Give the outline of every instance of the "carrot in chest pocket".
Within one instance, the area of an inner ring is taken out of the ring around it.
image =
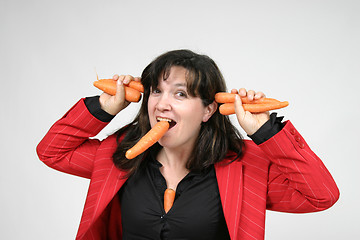
[[[172,208],[175,197],[175,193],[176,193],[173,189],[169,188],[167,188],[164,193],[164,209],[166,213]]]

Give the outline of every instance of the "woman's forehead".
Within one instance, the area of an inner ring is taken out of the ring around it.
[[[168,79],[169,77],[174,78],[178,78],[183,79],[185,80],[188,73],[188,70],[185,68],[181,66],[171,66],[170,68],[166,69],[165,68],[163,72],[162,70],[162,74],[159,77],[163,79]]]
[[[180,86],[178,87],[184,86],[186,87],[188,83],[188,70],[183,67],[176,66],[172,66],[167,72],[165,71],[159,76],[158,80],[158,84],[165,83],[170,84],[176,86]]]
[[[182,66],[173,65],[168,67],[161,71],[157,78],[153,79],[151,83],[150,89],[162,87],[162,84],[166,84],[170,85],[171,84],[176,87],[180,87],[184,89],[192,96],[198,96],[199,92],[200,82],[199,76],[197,74],[195,69],[189,69]]]

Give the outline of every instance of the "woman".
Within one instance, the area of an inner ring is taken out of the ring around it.
[[[104,93],[99,97],[82,99],[52,126],[37,148],[38,155],[45,164],[64,172],[91,179],[89,190],[76,239],[264,239],[265,209],[296,213],[320,211],[331,207],[339,197],[337,186],[321,161],[310,149],[303,138],[289,121],[282,123],[275,113],[252,114],[243,110],[240,97],[236,98],[236,115],[240,125],[252,140],[243,140],[227,116],[220,115],[214,100],[215,93],[226,91],[226,86],[218,67],[209,57],[186,50],[178,50],[165,53],[157,58],[144,69],[141,79],[145,89],[141,108],[134,121],[102,141],[88,138],[96,135],[111,119],[129,104],[124,98],[124,85],[135,78],[128,76],[113,76],[118,83],[116,96],[111,96]],[[135,159],[127,160],[124,153],[137,142],[156,122],[162,120],[170,121],[170,128],[158,142]],[[163,208],[163,195],[166,188],[176,189],[176,198],[173,206],[167,214]],[[231,91],[251,100],[265,97],[263,93],[240,89]]]

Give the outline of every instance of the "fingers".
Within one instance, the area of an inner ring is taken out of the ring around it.
[[[119,75],[115,74],[113,77],[113,80],[117,81],[119,79]]]
[[[115,96],[115,102],[120,103],[126,102],[125,101],[125,90],[124,85],[127,85],[132,81],[136,79],[133,76],[129,75],[119,75],[115,74],[112,79],[117,81],[117,88]]]
[[[122,83],[126,85],[130,83],[132,81],[141,81],[141,78],[139,77],[134,77],[130,75],[120,75],[116,74],[113,76],[113,80],[117,81],[118,80],[122,81]]]
[[[134,77],[130,75],[126,75],[124,78],[123,83],[126,85],[130,83],[130,81],[133,81],[134,79]]]
[[[254,99],[256,99],[265,98],[265,94],[262,92],[257,92],[254,97]]]
[[[118,113],[123,109],[128,106],[130,102],[128,102],[125,98],[126,93],[125,92],[125,85],[127,85],[132,81],[136,81],[136,80],[133,76],[129,75],[121,75],[115,74],[112,78],[116,83],[116,92],[113,96],[109,94],[105,93],[101,94],[100,99],[100,104],[101,108],[107,112],[112,115],[116,115]]]
[[[128,85],[131,81],[135,81],[135,79],[133,76],[129,75],[123,75],[117,76],[119,75],[114,75],[113,79],[116,80],[117,80],[117,91],[115,96],[116,98],[115,102],[124,102],[125,100],[125,89],[124,85]]]
[[[240,88],[239,90],[239,94],[242,98],[243,97],[247,96],[247,93],[245,88]]]
[[[250,135],[254,134],[269,118],[269,114],[268,112],[264,113],[252,113],[248,111],[245,111],[243,106],[241,97],[242,98],[247,101],[246,98],[251,101],[265,97],[265,94],[261,92],[256,92],[253,90],[246,91],[246,89],[242,88],[240,89],[239,90],[239,94],[235,96],[235,111],[237,119],[240,125],[247,134]]]
[[[253,90],[246,91],[246,89],[245,88],[241,88],[240,90],[239,88],[239,95],[242,97],[246,97],[247,95],[247,97],[250,101],[258,99],[266,97],[264,96],[266,95],[262,92],[256,92]]]
[[[233,89],[232,88],[231,93],[236,94],[238,94],[238,91],[235,89]]]
[[[254,100],[255,92],[254,90],[250,90],[247,92],[247,96],[250,101]]]

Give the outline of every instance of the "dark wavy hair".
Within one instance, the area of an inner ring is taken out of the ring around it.
[[[206,55],[201,55],[188,50],[175,50],[164,53],[151,62],[142,72],[141,81],[144,87],[144,93],[141,107],[136,117],[131,123],[117,131],[117,139],[118,145],[116,150],[113,155],[114,164],[119,168],[128,171],[130,175],[136,171],[149,153],[155,156],[162,147],[157,143],[155,144],[142,154],[130,160],[125,157],[125,152],[138,142],[140,138],[146,134],[151,128],[148,115],[148,100],[151,88],[157,88],[160,76],[165,80],[169,75],[170,70],[172,66],[180,66],[186,69],[187,90],[190,95],[194,97],[200,97],[204,106],[209,106],[215,99],[216,92],[226,92],[226,85],[224,79],[219,69],[214,61]],[[234,156],[233,161],[241,156],[243,144],[242,136],[237,129],[230,121],[229,117],[220,114],[218,109],[208,121],[202,123],[201,129],[194,148],[193,153],[187,163],[187,168],[191,171],[200,171],[223,159],[226,155],[230,153]]]

